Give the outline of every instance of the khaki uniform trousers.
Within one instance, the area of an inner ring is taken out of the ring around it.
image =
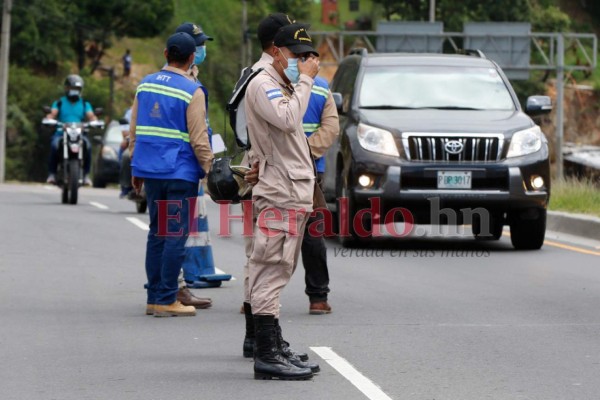
[[[250,290],[250,301],[253,314],[273,315],[279,319],[280,293],[290,280],[298,261],[305,227],[310,213],[302,212],[295,212],[296,210],[277,209],[283,216],[283,221],[276,223],[267,223],[269,229],[256,229],[250,258],[248,264],[248,283]],[[262,213],[268,212],[274,208],[258,207]],[[258,226],[261,219],[259,214]]]

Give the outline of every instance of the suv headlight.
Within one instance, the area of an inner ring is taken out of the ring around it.
[[[359,123],[357,130],[357,133],[359,144],[366,150],[386,155],[399,157],[399,153],[393,136],[391,132],[378,128]]]
[[[535,125],[535,126],[515,133],[512,137],[507,155],[508,158],[526,155],[539,151],[545,138],[539,126]]]

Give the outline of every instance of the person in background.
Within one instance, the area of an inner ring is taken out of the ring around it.
[[[125,53],[122,57],[123,69],[123,76],[125,77],[129,77],[131,72],[132,62],[132,57],[128,48]]]
[[[195,315],[195,307],[183,305],[177,298],[178,288],[177,278],[180,272],[185,254],[184,247],[189,231],[189,212],[193,212],[195,202],[187,199],[196,199],[199,181],[209,172],[213,156],[210,146],[206,121],[206,95],[202,87],[189,76],[188,71],[194,60],[196,47],[194,39],[188,33],[178,32],[168,38],[164,54],[168,64],[162,70],[144,78],[138,88],[132,109],[132,118],[130,126],[130,149],[132,172],[132,185],[138,194],[145,185],[150,217],[150,227],[146,249],[147,299],[146,314],[158,317]],[[179,216],[178,220],[159,218],[159,208],[162,204],[165,208],[160,212]]]

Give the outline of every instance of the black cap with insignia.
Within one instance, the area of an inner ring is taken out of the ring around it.
[[[306,31],[307,27],[303,24],[293,24],[282,27],[275,36],[274,41],[275,46],[280,47],[285,47],[295,54],[312,53],[319,57],[319,53],[315,49],[311,38]]]

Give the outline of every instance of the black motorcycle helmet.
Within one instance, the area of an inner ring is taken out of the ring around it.
[[[64,82],[65,95],[66,95],[69,101],[73,102],[78,101],[80,97],[83,90],[84,82],[80,75],[72,74],[67,76]]]
[[[250,168],[242,166],[230,166],[232,157],[215,158],[211,169],[207,177],[207,186],[209,194],[212,200],[216,202],[223,201],[229,201],[235,205],[247,197],[250,192],[251,187],[244,179],[245,174]]]

